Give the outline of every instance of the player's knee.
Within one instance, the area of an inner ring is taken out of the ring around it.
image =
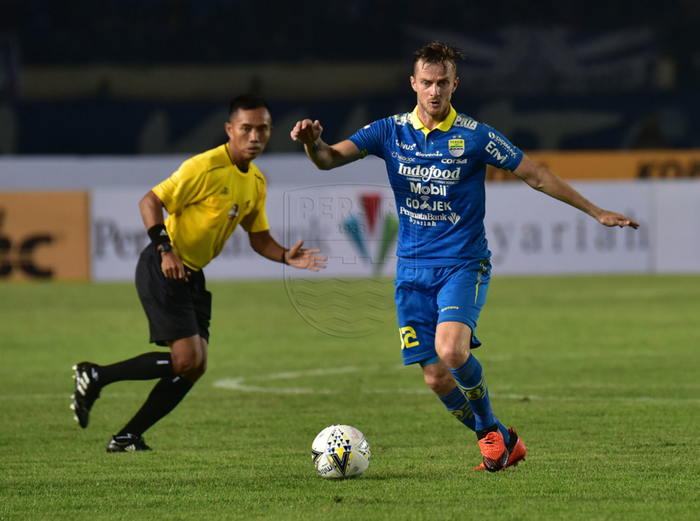
[[[443,360],[448,367],[455,369],[462,366],[466,361],[469,355],[471,337],[472,333],[470,328],[463,324],[456,325],[448,323],[448,325],[439,324],[435,340],[435,347],[439,357]]]
[[[469,355],[469,350],[459,343],[455,342],[446,342],[439,346],[436,343],[436,349],[439,355],[440,359],[444,361],[447,366],[454,369],[462,366],[466,361]]]

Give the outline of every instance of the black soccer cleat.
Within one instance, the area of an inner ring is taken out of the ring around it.
[[[98,382],[98,377],[96,369],[97,365],[87,362],[82,362],[72,367],[74,371],[75,388],[74,393],[71,397],[72,401],[70,408],[74,411],[74,418],[82,428],[86,428],[88,425],[90,411],[95,401],[100,395],[101,388]]]
[[[148,451],[152,450],[145,442],[142,437],[131,434],[120,436],[113,435],[107,446],[107,452],[113,453],[120,452]]]

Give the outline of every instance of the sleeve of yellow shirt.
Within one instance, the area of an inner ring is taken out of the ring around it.
[[[205,182],[204,167],[200,162],[191,159],[184,162],[174,174],[153,188],[153,192],[159,197],[169,214],[177,213],[183,210],[186,205],[196,201],[198,197],[202,195]]]
[[[254,233],[264,231],[270,229],[265,210],[266,188],[264,181],[261,184],[260,193],[253,211],[249,214],[240,222],[240,226],[248,233]]]

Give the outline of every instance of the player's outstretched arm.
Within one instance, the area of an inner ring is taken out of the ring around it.
[[[273,261],[282,262],[294,267],[301,269],[309,269],[313,271],[317,271],[326,267],[326,257],[316,256],[322,251],[319,249],[302,249],[303,239],[291,248],[287,250],[277,243],[271,236],[268,230],[260,232],[253,232],[249,233],[249,238],[251,246],[258,254]]]
[[[312,122],[309,118],[297,122],[290,134],[291,140],[303,143],[308,156],[317,167],[322,170],[329,170],[352,162],[361,158],[362,154],[355,144],[348,140],[342,141],[332,146],[329,145],[321,139],[323,128],[318,120]]]
[[[628,226],[637,229],[639,224],[621,214],[601,209],[585,198],[571,186],[548,169],[535,163],[524,154],[522,160],[513,173],[533,188],[564,202],[592,216],[602,224],[609,227],[617,226],[621,227]]]

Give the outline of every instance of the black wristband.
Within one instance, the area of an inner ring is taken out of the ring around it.
[[[281,262],[284,264],[287,264],[286,258],[286,254],[288,250],[284,249],[282,256]]]
[[[157,224],[147,230],[148,235],[151,241],[156,247],[162,244],[167,242],[171,242],[170,238],[167,233],[165,225],[161,224]]]

